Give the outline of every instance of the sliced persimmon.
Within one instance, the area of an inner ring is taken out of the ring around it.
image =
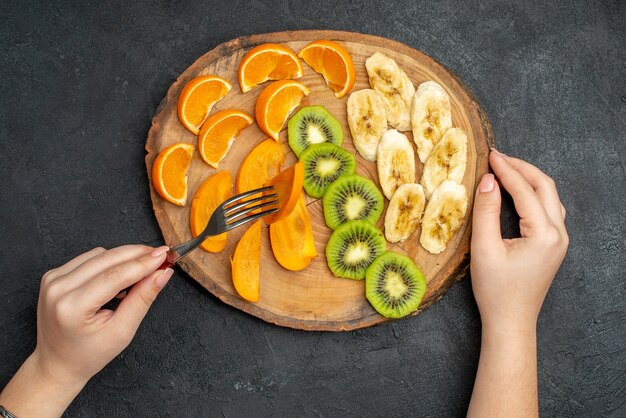
[[[275,193],[278,198],[278,212],[266,216],[262,219],[269,225],[284,218],[293,211],[302,192],[304,177],[304,163],[300,161],[280,173],[269,181],[267,185],[273,185],[275,190],[265,193],[268,194]]]
[[[217,112],[210,116],[202,126],[198,139],[198,150],[203,160],[214,168],[218,168],[218,164],[227,154],[236,136],[244,129],[253,123],[253,118],[244,112],[232,109]]]
[[[273,139],[279,141],[279,133],[283,128],[287,119],[293,110],[299,106],[304,96],[310,94],[310,89],[304,85],[296,81],[290,80],[280,80],[270,84],[262,91],[257,100],[255,107],[255,118],[260,129]]]
[[[279,44],[267,43],[255,47],[246,54],[239,65],[238,74],[238,79],[242,92],[245,93],[257,85],[268,80],[291,79],[299,78],[303,76],[304,72],[302,64],[294,52],[289,48]]]
[[[182,90],[179,98],[177,110],[180,122],[189,130],[194,134],[198,135],[200,128],[207,118],[211,109],[214,104],[225,96],[232,87],[230,83],[224,79],[220,77],[212,75],[207,75],[194,78],[188,82]]]
[[[317,256],[312,231],[310,215],[307,208],[305,198],[302,192],[293,211],[283,219],[273,223],[269,226],[270,240],[273,253],[279,264],[288,270],[297,271],[304,269],[310,264],[311,260]]]
[[[267,182],[278,174],[285,159],[284,149],[282,144],[270,138],[258,144],[243,160],[238,172],[236,180],[236,192],[237,194],[263,187]]]
[[[226,171],[219,171],[206,179],[197,190],[192,200],[190,212],[190,226],[191,232],[194,237],[198,236],[205,228],[213,213],[219,205],[232,196],[232,177],[230,173]],[[216,253],[221,251],[226,247],[227,241],[227,235],[225,233],[215,236],[209,237],[201,244],[201,248],[208,252]]]
[[[233,285],[241,297],[251,302],[258,302],[260,294],[260,263],[261,241],[261,219],[253,224],[243,235],[236,247],[233,257],[231,261]]]
[[[155,159],[152,169],[152,180],[156,191],[162,198],[170,202],[179,206],[184,206],[187,198],[187,173],[190,166],[194,149],[193,145],[185,143],[176,143],[162,150]]]

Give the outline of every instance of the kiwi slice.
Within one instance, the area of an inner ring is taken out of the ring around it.
[[[289,145],[298,158],[302,152],[308,147],[313,144],[328,142],[341,146],[344,138],[343,131],[340,123],[324,106],[309,106],[303,107],[290,118],[288,122],[288,139]]]
[[[373,225],[377,222],[383,211],[383,196],[374,183],[371,180],[356,174],[339,177],[335,182],[330,184],[323,196],[323,205],[325,221],[329,228],[334,229],[339,225],[351,220],[365,220],[370,221]]]
[[[356,279],[364,279],[367,269],[374,260],[386,250],[386,241],[381,231],[369,222],[357,220],[346,223],[334,230],[327,243],[326,248],[326,257],[328,266],[334,275],[345,278]]]
[[[331,143],[313,144],[301,153],[300,160],[304,162],[304,188],[307,194],[313,197],[321,198],[330,184],[340,177],[344,175],[354,174],[356,169],[356,162],[354,156],[344,149]]]
[[[426,281],[423,274],[410,257],[391,252],[386,252],[375,260],[368,268],[366,272],[366,297],[377,312],[388,318],[401,318],[417,310],[426,291]]]

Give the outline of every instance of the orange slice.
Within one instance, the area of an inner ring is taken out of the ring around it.
[[[178,115],[179,119],[184,126],[193,133],[197,135],[202,125],[205,121],[213,105],[218,101],[224,97],[231,88],[231,84],[223,78],[212,75],[196,77],[188,82],[183,89],[180,95],[178,103]]]
[[[347,50],[341,45],[335,42],[327,40],[319,40],[311,43],[306,46],[298,53],[298,57],[302,58],[316,72],[322,74],[328,86],[334,91],[337,98],[342,98],[348,93],[354,84],[356,79],[355,68],[351,57]]]
[[[274,185],[274,191],[266,192],[266,194],[276,193],[278,199],[278,212],[262,217],[267,224],[271,224],[288,216],[294,209],[303,190],[304,172],[304,163],[301,161],[286,169],[270,180],[267,185]]]
[[[190,212],[190,227],[193,237],[198,236],[205,228],[209,220],[216,208],[226,200],[232,196],[232,177],[230,173],[226,171],[219,171],[206,179],[197,190],[192,200]],[[226,233],[209,237],[201,244],[201,248],[208,252],[220,252],[226,247],[227,241]]]
[[[255,114],[257,123],[260,129],[272,138],[279,141],[279,133],[282,129],[288,117],[293,110],[300,105],[302,98],[310,93],[309,89],[301,83],[290,80],[280,80],[268,85],[261,93],[258,98],[256,103]]]
[[[238,71],[238,79],[242,92],[245,93],[257,85],[269,80],[293,79],[302,77],[304,73],[302,64],[294,52],[290,49],[282,45],[269,43],[257,46],[248,52],[244,57],[240,64]]]
[[[187,172],[191,163],[194,147],[193,145],[185,143],[178,143],[170,146],[161,151],[156,158],[153,164],[152,171],[152,178],[153,184],[158,194],[164,199],[179,206],[185,206],[187,195]]]
[[[278,174],[285,159],[284,149],[282,144],[270,138],[255,146],[244,159],[239,169],[236,180],[236,194],[262,187],[271,179]]]
[[[253,224],[243,235],[237,245],[231,262],[232,268],[232,278],[234,287],[241,297],[249,301],[254,302],[259,301],[260,291],[260,263],[261,241],[261,221],[259,220]]]
[[[198,140],[198,146],[200,155],[205,162],[215,168],[218,168],[218,164],[226,155],[239,132],[253,123],[253,118],[249,115],[241,111],[235,110],[222,110],[210,116],[202,126]]]

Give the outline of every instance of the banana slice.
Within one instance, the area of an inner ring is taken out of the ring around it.
[[[448,95],[441,85],[433,81],[428,81],[420,84],[413,98],[411,108],[411,121],[414,140],[417,146],[417,152],[421,162],[425,163],[434,146],[438,143],[447,130],[452,127],[451,110],[450,100]]]
[[[428,251],[433,254],[438,254],[445,250],[448,242],[453,235],[462,225],[467,210],[468,200],[466,188],[452,180],[446,180],[434,191],[426,207],[422,222],[422,228],[420,240],[421,245]]]
[[[403,242],[414,233],[418,226],[424,210],[425,204],[425,196],[423,187],[418,184],[413,183],[400,185],[391,198],[385,217],[385,236],[388,241],[393,243],[398,242]]]
[[[355,92],[350,95],[347,102],[347,115],[348,122],[352,136],[353,143],[360,154],[364,159],[371,161],[375,161],[377,156],[377,149],[382,136],[387,129],[387,122],[385,106],[379,95],[373,89],[364,89]]]
[[[394,60],[381,53],[377,52],[366,60],[365,64],[371,87],[379,93],[385,105],[387,119],[390,125],[400,131],[407,131],[411,130],[411,101],[415,93],[415,89],[412,83],[404,71],[400,68]]]
[[[451,128],[446,132],[441,140],[435,146],[425,163],[421,183],[423,185],[426,197],[429,198],[436,188],[445,180],[453,180],[460,184],[462,183],[465,172],[467,160],[467,135],[461,128]]]
[[[385,196],[390,199],[399,186],[406,183],[415,183],[416,172],[415,169],[415,156],[412,145],[406,136],[394,129],[385,132],[378,147],[377,156],[377,165],[379,180],[382,189]]]

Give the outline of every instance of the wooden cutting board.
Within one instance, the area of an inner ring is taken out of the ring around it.
[[[369,87],[364,61],[378,50],[394,59],[417,87],[423,81],[434,80],[446,89],[451,98],[453,126],[463,128],[468,134],[468,162],[464,180],[471,209],[475,187],[481,176],[488,171],[488,148],[494,145],[494,137],[485,113],[480,105],[458,77],[430,57],[401,43],[380,37],[349,32],[308,30],[246,36],[221,44],[201,57],[181,74],[171,86],[156,112],[147,139],[145,159],[149,178],[154,159],[160,150],[174,143],[185,142],[197,145],[197,138],[183,127],[177,117],[177,101],[183,86],[195,76],[210,74],[221,76],[232,83],[233,89],[211,110],[239,109],[253,115],[256,100],[264,85],[242,95],[237,79],[237,68],[242,58],[250,48],[263,43],[282,43],[297,52],[309,42],[320,39],[334,40],[342,43],[353,56],[357,77],[352,92]],[[341,331],[361,328],[388,321],[372,308],[364,296],[364,282],[333,277],[326,264],[324,247],[331,232],[325,224],[320,200],[307,198],[318,256],[304,271],[296,272],[287,271],[275,261],[270,246],[267,225],[262,232],[261,273],[261,293],[259,303],[250,303],[237,296],[231,281],[230,259],[245,227],[230,232],[226,250],[213,254],[198,249],[180,262],[180,267],[204,287],[224,302],[268,322],[297,329]],[[419,245],[420,228],[404,243],[388,245],[388,249],[408,255],[413,258],[426,276],[428,288],[421,305],[420,311],[441,298],[451,285],[465,276],[468,264],[471,212],[469,209],[464,224],[449,243],[447,249],[439,255],[431,255]],[[305,76],[298,80],[311,89],[311,94],[304,98],[301,105],[323,105],[342,122],[345,138],[343,147],[356,155],[358,173],[378,183],[376,164],[365,160],[355,151],[346,119],[346,97],[338,101],[321,77],[305,64]],[[167,245],[172,246],[192,238],[189,226],[189,206],[179,207],[165,201],[157,195],[150,180],[150,188],[154,211]],[[242,160],[254,146],[266,139],[266,135],[254,124],[240,134],[218,169],[228,171],[235,177]],[[204,163],[196,151],[188,175],[189,192],[188,203],[201,183],[216,170]],[[287,144],[286,129],[280,135],[286,156],[285,168],[297,160]],[[421,178],[422,165],[417,157],[417,179]],[[377,226],[383,229],[384,213]]]

